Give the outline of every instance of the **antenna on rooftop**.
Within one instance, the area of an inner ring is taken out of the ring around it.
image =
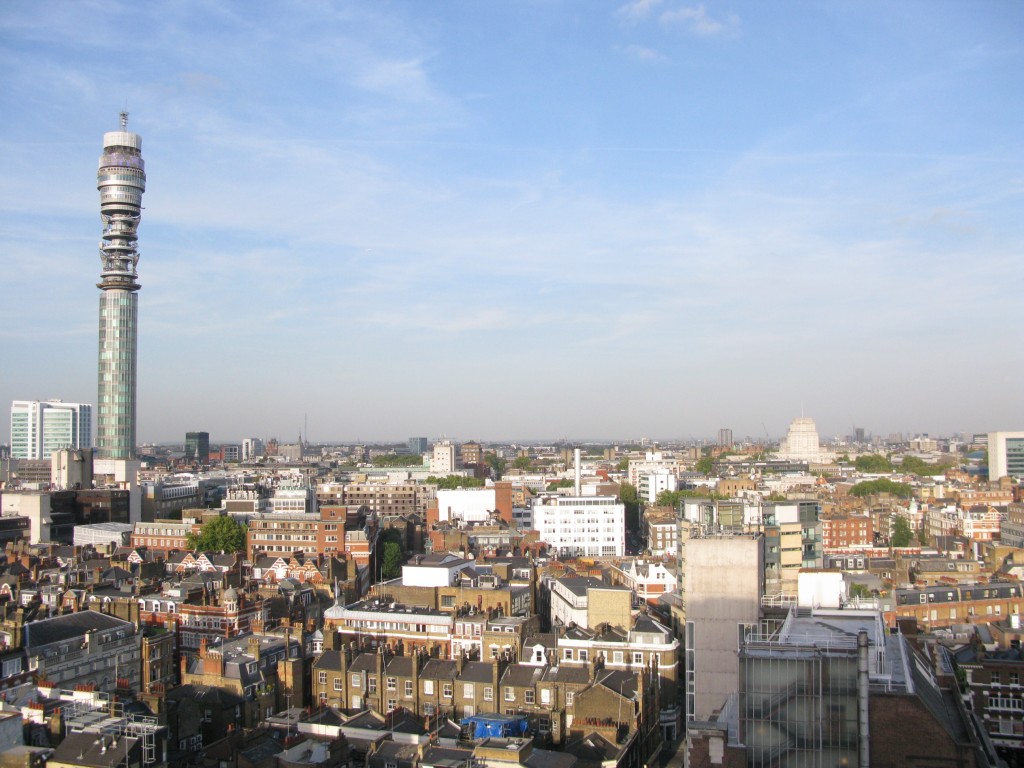
[[[126,109],[120,112],[120,126],[122,131],[126,131],[127,127],[128,118],[129,114],[126,107]]]

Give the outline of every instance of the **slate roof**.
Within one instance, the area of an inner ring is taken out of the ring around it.
[[[415,761],[417,754],[417,748],[415,745],[405,744],[392,741],[383,741],[371,757],[376,761],[388,761],[389,758],[396,762],[400,760],[405,761]]]
[[[635,674],[627,671],[608,671],[606,670],[599,673],[596,682],[628,699],[634,699],[637,691],[637,678]]]
[[[457,678],[459,682],[476,683],[488,683],[493,681],[493,669],[491,663],[471,661],[464,664],[462,673]]]
[[[523,764],[529,768],[570,768],[578,762],[576,756],[562,752],[540,749],[535,749],[523,760]]]
[[[543,677],[543,681],[570,684],[579,684],[584,685],[590,682],[588,666],[582,665],[570,665],[564,664],[553,667],[547,669]]]
[[[313,667],[317,669],[341,671],[341,651],[328,649],[323,651],[317,659],[313,662]]]
[[[507,667],[501,678],[501,685],[509,686],[522,687],[532,686],[542,678],[545,668],[516,663]]]
[[[235,706],[244,702],[244,698],[226,689],[203,685],[187,684],[173,687],[167,691],[166,698],[171,701],[179,701],[185,699],[193,699],[201,702],[226,706]]]
[[[664,636],[668,634],[668,629],[663,625],[646,615],[642,614],[636,617],[633,627],[633,631],[637,632],[658,634]]]
[[[436,767],[441,768],[462,768],[470,763],[473,753],[472,749],[453,747],[430,746],[425,751],[420,764],[426,768]]]
[[[420,673],[420,678],[426,679],[443,680],[453,680],[457,675],[457,663],[453,660],[430,659],[424,666]]]
[[[547,649],[557,649],[558,645],[558,637],[557,633],[537,633],[530,635],[524,639],[523,647],[532,647],[538,644],[542,645]]]
[[[385,718],[374,710],[364,710],[344,722],[344,725],[354,728],[370,729],[377,730],[383,726]]]
[[[564,748],[564,752],[581,761],[591,764],[601,764],[607,761],[615,761],[620,753],[619,747],[598,733],[590,733],[578,740],[568,743]]]
[[[363,652],[357,655],[353,660],[349,667],[350,671],[357,671],[376,672],[376,654]]]
[[[81,638],[90,630],[97,631],[125,628],[134,633],[135,627],[133,623],[94,611],[81,611],[47,619],[43,619],[26,624],[24,628],[25,636],[24,646],[28,651],[52,643]]]
[[[50,758],[50,762],[59,762],[92,768],[112,768],[125,761],[125,754],[133,749],[138,742],[138,738],[122,737],[118,739],[116,748],[111,748],[114,737],[107,735],[98,736],[94,733],[69,733],[55,750]]]
[[[406,656],[395,656],[386,661],[385,669],[387,675],[395,677],[411,677],[413,673],[412,668],[413,658]]]
[[[589,588],[594,587],[601,587],[608,588],[610,587],[594,577],[564,577],[556,580],[576,596],[585,597]]]

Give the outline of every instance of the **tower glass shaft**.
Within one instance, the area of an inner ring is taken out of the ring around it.
[[[138,282],[136,269],[139,257],[137,249],[137,229],[141,218],[142,200],[146,180],[140,135],[126,131],[128,113],[121,113],[121,130],[105,133],[97,178],[97,187],[100,193],[100,211],[103,230],[100,246],[101,269],[99,319],[98,401],[96,448],[103,458],[134,459],[136,439],[136,383]]]

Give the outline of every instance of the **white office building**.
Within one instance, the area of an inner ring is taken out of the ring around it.
[[[17,459],[49,459],[55,451],[70,448],[92,448],[92,408],[91,404],[67,403],[58,400],[36,401],[14,400],[11,409],[11,456]]]
[[[456,453],[456,446],[452,441],[444,440],[437,443],[433,446],[433,450],[430,468],[432,474],[439,477],[444,477],[454,473],[457,468]]]
[[[679,490],[679,483],[678,478],[674,471],[662,469],[656,471],[639,475],[637,488],[639,497],[649,504],[654,504],[659,494],[665,491],[674,491]]]
[[[1017,479],[1024,478],[1024,432],[993,432],[988,434],[989,468],[989,479],[995,481],[1007,476]]]
[[[448,490],[438,489],[437,494],[438,520],[443,522],[452,521],[460,521],[466,523],[479,523],[488,521],[493,511],[497,509],[497,497],[495,488],[492,486],[487,488],[455,489]]]
[[[625,553],[625,506],[613,496],[561,496],[546,493],[535,499],[533,507],[534,528],[540,533],[540,539],[549,545],[551,553],[561,558],[582,557],[622,557]]]
[[[241,456],[241,461],[253,461],[261,457],[264,452],[263,442],[259,438],[251,437],[246,438],[242,441]]]

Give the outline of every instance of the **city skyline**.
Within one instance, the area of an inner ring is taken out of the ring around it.
[[[618,3],[416,4],[249,7],[238,3],[93,6],[45,3],[1,9],[4,126],[0,127],[0,221],[8,256],[0,306],[0,345],[7,361],[0,399],[97,402],[95,365],[96,149],[124,108],[147,145],[148,185],[141,235],[137,442],[170,442],[199,427],[215,442],[254,434],[288,440],[306,428],[313,442],[460,435],[480,439],[713,437],[718,429],[778,439],[800,412],[814,419],[823,437],[852,431],[948,434],[1021,429],[1024,352],[996,329],[1020,328],[1023,139],[1021,135],[1024,7],[1007,3],[801,4],[785,15],[751,2],[711,4],[639,0]],[[118,18],[120,57],[109,57],[109,19]]]

